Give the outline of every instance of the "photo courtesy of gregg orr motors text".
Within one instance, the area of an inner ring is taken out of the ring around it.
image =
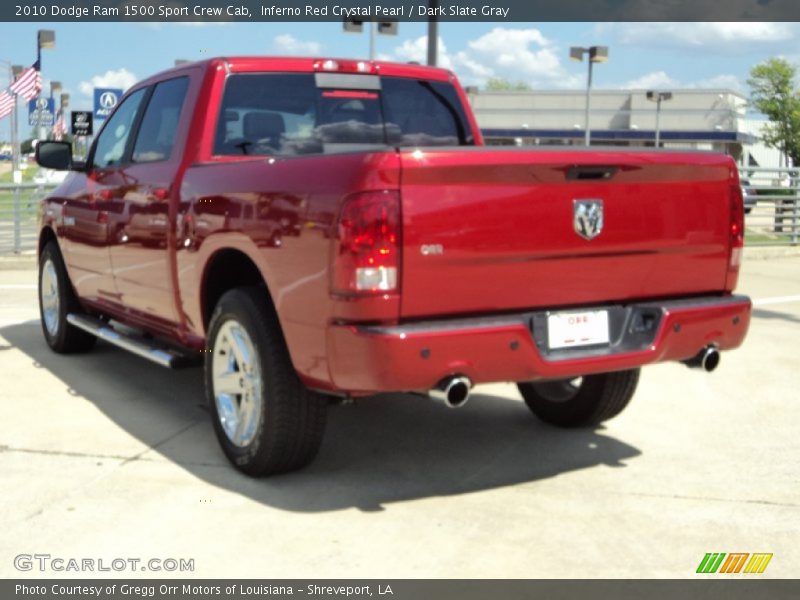
[[[195,572],[195,560],[183,558],[134,558],[130,557],[122,558],[55,557],[49,554],[20,554],[14,557],[14,566],[17,571],[42,573],[49,572],[57,573],[66,572],[80,573],[129,572]]]
[[[280,596],[300,594],[324,596],[334,595],[347,597],[356,596],[390,596],[395,595],[390,584],[367,585],[327,585],[311,584],[300,586],[264,584],[237,584],[215,585],[182,584],[178,585],[161,584],[157,585],[117,584],[102,585],[62,584],[35,585],[15,584],[16,596],[81,596],[97,597],[121,595],[147,598],[168,596],[183,597],[204,596],[223,596],[228,597],[236,595],[251,596]]]

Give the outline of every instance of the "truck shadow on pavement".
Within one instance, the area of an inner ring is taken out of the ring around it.
[[[201,369],[195,368],[171,372],[102,342],[89,354],[65,356],[52,353],[43,341],[39,323],[33,321],[0,328],[0,336],[31,359],[35,368],[46,370],[65,384],[67,401],[83,402],[85,398],[122,429],[151,448],[148,452],[118,458],[121,468],[130,468],[138,461],[171,461],[205,482],[286,511],[317,512],[354,508],[375,512],[388,503],[438,496],[456,495],[524,483],[531,483],[573,471],[602,465],[619,467],[641,451],[602,433],[602,429],[563,431],[539,423],[517,397],[502,397],[476,393],[463,409],[450,410],[420,396],[397,394],[360,400],[351,406],[331,406],[325,441],[316,462],[301,472],[265,479],[251,479],[232,469],[218,448],[204,400]],[[141,477],[143,472],[132,469],[130,477]],[[104,456],[104,448],[97,447],[97,456]]]
[[[778,320],[783,320],[795,323],[800,323],[800,318],[794,315],[784,312],[761,309],[754,309],[752,312],[752,318],[755,319]]]

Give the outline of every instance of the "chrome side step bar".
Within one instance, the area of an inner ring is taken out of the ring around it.
[[[167,368],[180,368],[192,363],[192,357],[180,353],[174,350],[158,346],[151,341],[141,337],[120,333],[107,323],[99,319],[84,315],[68,314],[66,318],[68,323],[101,339],[130,352]]]

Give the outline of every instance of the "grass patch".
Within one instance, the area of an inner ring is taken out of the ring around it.
[[[33,168],[29,168],[22,171],[22,183],[31,183],[36,173],[37,169]],[[4,173],[0,174],[0,184],[13,184],[12,172],[9,171]]]

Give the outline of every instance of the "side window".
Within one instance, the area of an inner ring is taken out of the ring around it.
[[[189,80],[186,76],[158,83],[147,105],[136,140],[131,160],[138,163],[160,161],[166,160],[170,157],[178,128],[181,111],[188,87]]]
[[[131,130],[146,90],[141,89],[128,96],[114,113],[98,138],[94,153],[93,166],[103,168],[119,164],[123,157]]]

